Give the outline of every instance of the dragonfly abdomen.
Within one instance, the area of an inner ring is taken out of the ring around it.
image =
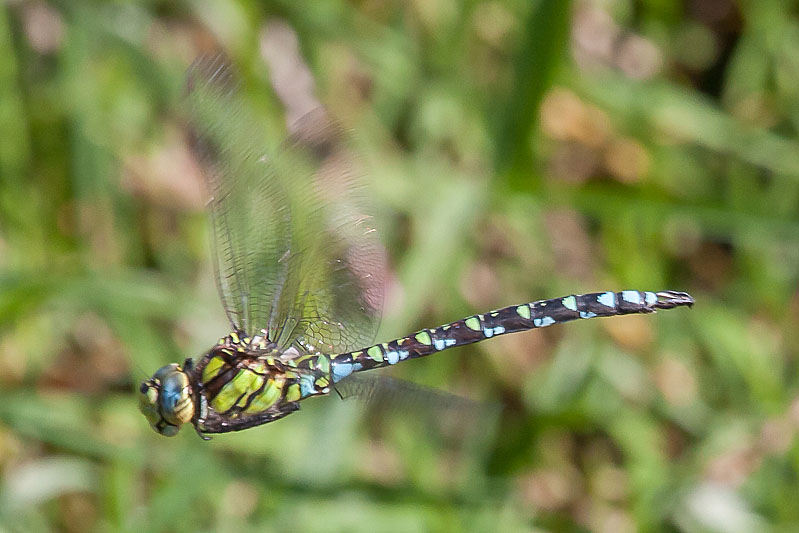
[[[453,347],[469,344],[500,335],[544,327],[573,320],[629,314],[651,313],[657,310],[692,305],[695,301],[687,293],[672,291],[646,292],[628,290],[619,292],[591,293],[538,301],[507,307],[486,313],[472,316],[435,328],[422,330],[408,336],[353,352],[338,355],[333,358],[331,365],[331,376],[334,384],[354,372],[393,365],[400,361],[422,357]]]

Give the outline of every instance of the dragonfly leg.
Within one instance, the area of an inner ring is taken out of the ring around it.
[[[197,426],[195,426],[195,430],[197,434],[202,440],[206,441],[210,441],[212,438],[203,433],[203,431]]]

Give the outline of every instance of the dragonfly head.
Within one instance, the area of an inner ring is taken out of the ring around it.
[[[139,408],[155,431],[164,436],[173,436],[177,434],[181,425],[190,422],[194,415],[195,409],[192,397],[189,376],[176,364],[170,364],[159,369],[152,377],[141,384],[139,399]]]

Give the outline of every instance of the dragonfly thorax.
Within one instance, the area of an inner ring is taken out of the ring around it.
[[[195,407],[191,392],[191,381],[187,373],[177,364],[169,364],[159,369],[150,379],[143,382],[140,387],[139,408],[155,431],[164,436],[173,436],[177,434],[181,425],[191,421],[195,412]]]

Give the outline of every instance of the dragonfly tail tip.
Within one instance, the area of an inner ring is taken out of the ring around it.
[[[685,292],[673,291],[663,291],[656,293],[657,301],[654,306],[658,309],[670,309],[675,307],[684,306],[691,308],[695,303],[694,298],[689,294]]]

